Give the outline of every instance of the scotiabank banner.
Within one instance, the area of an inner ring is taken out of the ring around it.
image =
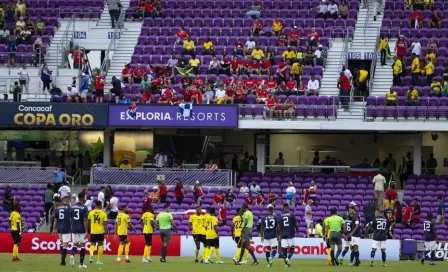
[[[306,259],[327,259],[327,251],[325,242],[319,238],[295,238],[295,250],[293,258]],[[231,237],[220,237],[220,245],[221,257],[233,257],[236,252],[236,244]],[[399,260],[400,250],[400,240],[387,240],[387,247],[386,252],[387,256],[387,260]],[[182,236],[181,241],[181,257],[190,257],[194,256],[194,251],[195,245],[192,237],[188,237]],[[365,260],[370,260],[370,254],[372,246],[372,239],[362,239],[359,246],[360,259]],[[259,237],[255,237],[251,242],[251,247],[254,251],[257,257],[265,257],[265,249]],[[379,250],[378,251],[375,258],[381,259],[381,254]]]
[[[19,251],[22,253],[55,254],[61,253],[60,252],[61,243],[58,236],[46,233],[23,233],[22,240]],[[130,255],[143,255],[143,251],[145,246],[145,243],[143,235],[129,235],[128,238],[131,244],[130,249]],[[119,243],[119,238],[114,239],[114,235],[110,235],[104,242],[104,254],[111,255],[117,254]],[[10,233],[0,233],[0,253],[8,253],[12,252],[13,245],[13,241]],[[180,256],[180,247],[181,236],[172,236],[171,242],[169,245],[167,254],[170,256]],[[160,255],[160,251],[162,244],[160,236],[153,236],[152,243],[151,255],[156,256]],[[87,242],[86,247],[88,250],[91,244]],[[71,249],[71,242],[68,249]]]

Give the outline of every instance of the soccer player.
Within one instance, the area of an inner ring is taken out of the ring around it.
[[[201,263],[203,263],[206,258],[205,252],[206,242],[205,216],[203,214],[202,216],[202,211],[201,207],[197,207],[196,209],[196,213],[190,216],[188,226],[188,232],[186,233],[190,232],[190,228],[192,231],[192,235],[196,246],[195,253],[195,262],[198,263],[198,258],[201,242],[203,245],[203,249]]]
[[[145,245],[144,252],[142,260],[142,262],[146,263],[148,262],[152,262],[150,258],[151,254],[152,240],[152,236],[154,232],[155,228],[154,217],[154,208],[152,205],[148,205],[147,210],[142,216],[140,220],[140,223],[143,227],[143,233],[145,240]]]
[[[91,211],[88,215],[88,226],[90,230],[90,240],[91,244],[89,250],[90,255],[89,262],[92,263],[93,261],[93,256],[95,249],[95,245],[98,244],[98,256],[96,264],[98,265],[102,265],[101,259],[103,255],[104,247],[103,249],[104,237],[105,232],[107,240],[107,233],[108,229],[107,224],[107,215],[102,209],[103,203],[99,200],[97,200],[95,209]]]
[[[55,217],[53,223],[53,234],[56,234],[56,230],[59,235],[59,238],[62,244],[61,251],[61,261],[60,266],[66,266],[66,262],[67,248],[69,241],[70,243],[71,231],[71,209],[69,205],[70,197],[71,196],[67,195],[62,200],[63,204],[56,208],[55,213]]]
[[[12,257],[12,262],[21,262],[21,261],[18,256],[19,252],[19,248],[22,236],[22,221],[20,213],[21,211],[21,207],[16,203],[14,206],[9,218],[9,223],[11,231],[11,235],[14,243]]]
[[[386,243],[388,228],[388,224],[387,220],[383,215],[380,209],[377,208],[375,215],[376,216],[370,223],[366,225],[366,232],[369,228],[373,228],[373,240],[372,245],[371,258],[370,267],[373,267],[374,259],[376,251],[379,247],[381,249],[382,255],[383,267],[386,267]]]
[[[430,211],[427,215],[427,220],[425,220],[423,225],[424,229],[425,250],[425,254],[423,256],[421,260],[421,264],[423,265],[426,256],[430,255],[430,261],[429,265],[435,265],[434,261],[435,255],[435,251],[437,248],[437,240],[438,240],[435,226],[435,222],[433,220],[433,215]]]
[[[173,217],[171,213],[170,212],[170,207],[169,203],[165,203],[163,212],[161,212],[157,215],[156,220],[157,226],[160,230],[160,234],[162,242],[161,255],[160,262],[164,263],[168,262],[166,260],[167,249],[168,245],[171,241],[171,225],[175,230],[176,235],[178,230],[173,218]]]
[[[252,257],[254,261],[252,264],[254,266],[258,265],[259,263],[253,251],[250,247],[250,241],[252,238],[253,218],[253,214],[249,211],[248,206],[245,202],[240,209],[240,211],[243,215],[243,229],[241,239],[241,251],[238,262],[235,262],[235,265],[241,265],[241,262],[244,255],[245,249],[249,252]]]
[[[339,259],[339,263],[342,265],[344,257],[348,252],[350,248],[351,239],[348,235],[348,233],[350,233],[352,229],[351,226],[351,215],[349,211],[349,206],[347,206],[346,213],[341,217],[344,219],[346,231],[345,235],[346,235],[345,239],[343,240],[344,248],[342,252],[341,256]]]
[[[78,247],[80,247],[80,259],[79,268],[88,268],[84,265],[85,251],[85,245],[87,240],[88,230],[88,221],[87,223],[88,207],[84,206],[85,200],[85,193],[81,191],[78,195],[78,202],[71,207],[71,230],[73,241],[72,252],[70,256],[70,265],[74,267],[74,256],[76,253]]]
[[[360,220],[361,222],[359,215],[356,211],[356,207],[354,206],[350,206],[349,209],[349,213],[351,217],[351,221],[350,225],[348,225],[346,230],[348,234],[346,240],[350,239],[351,252],[350,259],[350,266],[358,266],[360,265],[359,256],[359,245],[361,237],[361,233]],[[355,263],[352,262],[355,260]],[[350,226],[349,230],[348,226]],[[341,264],[342,266],[342,262],[341,260]]]
[[[115,229],[115,233],[114,240],[116,237],[116,235],[118,235],[120,240],[120,243],[117,254],[117,263],[121,263],[121,257],[124,247],[125,253],[125,261],[126,263],[130,263],[129,254],[130,246],[130,242],[127,236],[128,232],[128,227],[129,227],[136,233],[138,232],[137,231],[131,222],[128,213],[128,209],[127,205],[123,205],[122,207],[122,211],[116,218]]]
[[[237,215],[233,218],[231,232],[232,230],[232,237],[233,239],[236,243],[237,247],[237,251],[233,259],[236,263],[239,258],[241,251],[241,236],[243,228],[243,221],[242,214],[239,207],[236,211]],[[245,251],[243,258],[242,264],[247,263],[248,251]]]
[[[334,206],[330,211],[331,215],[328,219],[328,225],[330,233],[329,237],[329,241],[331,249],[331,257],[332,265],[335,266],[339,266],[339,264],[338,259],[342,251],[342,242],[341,229],[344,234],[346,232],[345,227],[345,223],[343,218],[337,215],[337,210]],[[336,244],[337,246],[337,251],[336,255],[334,254],[335,246]]]
[[[294,253],[294,249],[295,239],[294,241],[295,234],[299,232],[298,224],[295,216],[290,212],[288,203],[283,203],[283,213],[279,216],[277,218],[278,223],[277,227],[277,231],[278,239],[281,240],[281,245],[283,253],[283,258],[285,263],[285,267],[290,267],[290,260]],[[289,249],[289,255],[288,252],[288,247]]]
[[[215,208],[210,208],[210,213],[208,218],[206,222],[206,235],[207,247],[205,250],[207,259],[203,261],[205,262],[203,263],[207,264],[211,263],[211,258],[215,250],[216,250],[216,263],[219,264],[223,264],[223,263],[220,259],[219,239],[218,224],[218,220],[216,216],[215,215]]]
[[[328,217],[324,219],[323,224],[323,232],[324,236],[323,238],[326,244],[327,252],[328,256],[327,257],[327,264],[330,266],[332,266],[331,255],[331,247],[329,243],[330,231],[328,224],[328,221],[329,217]]]
[[[267,216],[262,218],[262,221],[260,234],[261,240],[266,248],[266,253],[267,267],[271,267],[273,263],[272,260],[275,256],[277,252],[278,239],[277,238],[277,219],[274,213],[274,208],[272,205],[268,205]]]

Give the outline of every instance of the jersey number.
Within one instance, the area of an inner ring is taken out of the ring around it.
[[[346,224],[346,228],[347,232],[351,232],[351,224]]]
[[[426,232],[430,232],[431,230],[431,224],[429,222],[425,222],[424,225],[424,231]]]
[[[100,219],[99,215],[94,215],[93,219],[94,217],[94,223],[99,224],[100,224]]]
[[[273,229],[275,226],[275,220],[273,219],[265,219],[265,229]]]
[[[117,218],[119,219],[117,221],[119,226],[121,226],[121,218]]]
[[[386,230],[386,224],[388,224],[384,221],[377,221],[377,224],[376,229],[379,230]]]
[[[59,210],[59,219],[62,220],[64,219],[64,212],[61,208],[61,210]]]
[[[283,226],[288,227],[289,225],[289,218],[287,217],[283,217]]]
[[[242,227],[242,221],[241,220],[237,220],[236,222],[235,220],[235,229],[241,229]]]
[[[73,218],[76,220],[79,220],[79,210],[75,209],[76,210],[72,210],[76,213]]]

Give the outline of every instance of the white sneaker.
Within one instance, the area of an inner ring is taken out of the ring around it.
[[[152,260],[148,257],[146,260],[149,262],[152,262]]]
[[[149,261],[145,258],[143,258],[142,261],[142,263],[148,263]]]
[[[85,265],[79,265],[78,268],[87,268],[87,266]]]
[[[70,255],[70,264],[73,268],[74,264],[74,256],[72,255]]]
[[[247,261],[244,261],[244,260],[239,263],[243,264],[247,264]]]

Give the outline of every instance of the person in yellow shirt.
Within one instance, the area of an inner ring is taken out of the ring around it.
[[[276,35],[277,36],[284,32],[283,25],[283,24],[278,17],[273,21],[273,22],[271,26],[272,31],[272,35]]]
[[[188,232],[192,231],[192,235],[196,246],[195,253],[195,261],[197,264],[198,260],[198,257],[200,248],[200,244],[202,243],[204,248],[203,249],[201,263],[203,263],[206,259],[205,251],[206,241],[205,215],[202,215],[202,211],[201,207],[197,207],[196,209],[196,213],[190,216],[188,226],[187,238],[188,236]]]
[[[410,85],[409,88],[408,92],[407,90],[406,106],[418,106],[418,99],[419,95],[417,90],[416,89],[415,90],[413,85]]]
[[[379,46],[378,48],[380,52],[380,58],[381,64],[382,66],[386,65],[386,50],[387,40],[383,33],[382,35],[381,33],[380,37]]]
[[[206,219],[206,242],[207,240],[206,256],[208,256],[204,263],[207,264],[211,263],[211,257],[215,251],[216,249],[216,263],[219,264],[223,264],[223,263],[220,259],[219,239],[218,224],[218,220],[216,216],[215,215],[215,208],[210,208],[209,212],[209,216]]]
[[[206,40],[203,45],[204,49],[203,54],[206,55],[213,55],[214,53],[214,49],[213,44],[210,39],[211,38],[207,37]]]
[[[126,205],[122,206],[122,212],[117,216],[115,224],[115,233],[114,240],[116,237],[116,235],[118,235],[120,240],[120,243],[117,254],[117,263],[121,263],[121,257],[124,247],[125,253],[125,262],[128,263],[130,262],[129,258],[130,242],[127,236],[128,234],[128,227],[129,227],[136,233],[138,232],[137,231],[130,221],[130,218],[128,214],[128,208]]]
[[[139,222],[142,225],[143,229],[143,233],[145,241],[145,245],[144,252],[142,260],[142,262],[146,263],[151,262],[150,255],[151,257],[152,237],[155,229],[154,214],[154,207],[151,205],[148,206],[148,211],[143,214]]]
[[[294,62],[299,61],[297,62],[302,62],[304,57],[303,51],[301,47],[298,47],[296,55],[296,59],[295,57]]]
[[[293,60],[296,56],[296,53],[292,50],[291,46],[288,46],[286,51],[284,51],[282,55],[283,59],[288,60],[289,60],[291,64]]]
[[[13,239],[14,246],[13,247],[12,258],[12,262],[22,262],[19,258],[19,247],[21,242],[22,236],[22,219],[20,214],[21,210],[21,208],[18,204],[14,204],[13,209],[13,210],[10,215],[9,219],[9,223],[11,231],[11,235]]]
[[[330,230],[328,222],[329,217],[328,217],[324,219],[323,224],[323,229],[324,239],[326,243],[327,251],[328,255],[327,260],[327,264],[330,266],[332,266],[331,255],[331,247],[329,243],[330,234]]]
[[[429,48],[428,47],[426,57],[424,58],[429,59],[433,62],[435,61],[436,57],[436,56],[433,50]]]
[[[427,83],[430,84],[432,83],[433,75],[434,77],[434,65],[430,58],[428,58],[426,59],[425,74],[427,79]]]
[[[441,93],[442,87],[442,85],[440,80],[436,78],[433,81],[430,85],[431,90],[430,95],[431,96],[441,97],[442,95],[442,91]]]
[[[25,17],[26,15],[26,11],[27,7],[25,1],[23,0],[19,0],[16,6],[15,12],[20,14],[21,17]]]
[[[193,54],[190,60],[189,61],[189,68],[193,68],[192,72],[193,71],[196,74],[198,74],[199,70],[200,60]]]
[[[362,65],[360,68],[359,72],[359,76],[358,80],[359,84],[359,91],[361,96],[366,96],[367,94],[367,82],[369,74],[370,73],[366,70],[365,66]]]
[[[186,41],[184,41],[183,48],[183,55],[190,54],[188,55],[193,55],[195,52],[195,44],[191,37],[188,37]]]
[[[128,160],[124,160],[123,163],[120,164],[119,168],[124,169],[128,169],[132,168],[132,166],[129,162]]]
[[[397,92],[395,92],[391,87],[389,92],[386,92],[385,106],[396,106],[398,105],[397,96],[398,98]]]
[[[93,263],[93,256],[95,249],[95,245],[98,244],[98,254],[97,265],[102,265],[101,259],[103,255],[104,247],[103,249],[104,237],[105,233],[107,238],[107,233],[108,229],[107,224],[107,215],[102,209],[102,202],[98,200],[95,204],[96,204],[95,209],[90,212],[88,216],[88,227],[90,230],[90,242],[91,244],[89,249],[90,255],[89,263]]]
[[[251,54],[252,58],[258,61],[260,61],[263,56],[264,58],[264,53],[262,49],[260,49],[259,45],[256,45],[256,46],[253,50]]]
[[[392,66],[393,70],[393,86],[401,86],[402,65],[402,63],[400,59],[396,56],[394,56],[394,62]]]
[[[299,81],[300,79],[300,75],[302,74],[302,70],[303,66],[301,62],[296,62],[292,65],[290,73],[294,80]]]
[[[235,256],[234,255],[234,260],[238,260],[241,252],[241,237],[243,229],[243,220],[242,215],[239,208],[236,210],[237,214],[234,218],[233,217],[231,230],[232,232],[232,238],[235,242],[237,246],[237,250]],[[244,253],[243,259],[247,264],[247,260],[249,252],[247,250]]]
[[[420,61],[418,57],[414,52],[412,55],[413,59],[411,67],[412,77],[412,84],[414,85],[418,85],[418,83],[419,77],[421,73],[420,66]]]

